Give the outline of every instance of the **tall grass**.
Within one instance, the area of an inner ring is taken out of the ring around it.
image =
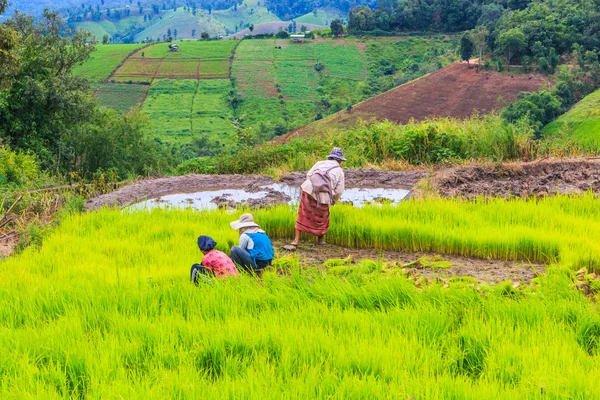
[[[386,166],[400,163],[417,165],[424,164],[454,163],[470,160],[483,160],[504,161],[520,159],[530,159],[538,156],[538,145],[533,141],[534,131],[525,121],[507,125],[496,115],[480,117],[476,116],[466,120],[439,118],[399,125],[389,122],[362,122],[351,128],[333,128],[326,126],[315,125],[311,132],[295,138],[284,144],[268,144],[255,148],[252,154],[245,152],[231,156],[202,161],[199,166],[214,165],[213,170],[219,173],[271,173],[277,170],[293,171],[308,170],[315,162],[323,159],[334,145],[342,148],[348,161],[345,165],[352,168],[359,168],[367,166]],[[180,166],[178,173],[204,172],[195,168],[196,163],[192,161]]]
[[[488,259],[515,260],[548,263],[557,263],[575,268],[586,267],[600,272],[600,243],[597,239],[600,235],[600,201],[592,194],[578,197],[559,196],[535,200],[480,199],[474,202],[449,199],[434,199],[407,201],[396,206],[368,207],[361,210],[348,206],[333,207],[330,231],[327,236],[327,242],[349,247],[372,248],[383,250],[402,250],[436,252]],[[271,235],[283,237],[293,237],[295,214],[285,207],[275,209],[255,211],[255,216]]]
[[[573,286],[573,274],[565,269],[550,269],[548,275],[538,279],[537,286],[520,291],[504,287],[475,287],[453,282],[449,288],[433,285],[418,289],[401,275],[379,272],[342,279],[293,265],[284,277],[270,271],[260,280],[244,276],[197,287],[188,282],[189,265],[201,259],[194,240],[198,234],[212,234],[224,251],[238,238],[226,223],[236,216],[225,212],[159,211],[133,213],[107,210],[69,218],[42,244],[0,264],[0,398],[377,398],[494,399],[533,398],[599,398],[600,390],[594,383],[600,371],[598,349],[600,314]],[[559,198],[553,203],[512,202],[474,203],[471,207],[450,202],[415,203],[406,207],[357,210],[335,207],[332,237],[341,240],[342,217],[355,217],[344,223],[356,231],[373,217],[382,232],[386,221],[399,220],[423,208],[418,217],[430,228],[435,221],[442,239],[448,217],[442,216],[460,207],[477,222],[461,221],[465,232],[475,225],[488,224],[499,242],[511,237],[516,218],[524,218],[523,225],[530,225],[532,237],[554,223],[559,234],[570,221],[582,225],[599,212],[592,197],[578,199]],[[293,219],[294,210],[279,209],[257,213],[257,220],[272,231],[276,222]],[[536,224],[537,217],[547,218],[551,207],[557,211],[550,222]],[[383,244],[386,238],[376,235],[373,240]],[[450,237],[459,224],[455,223],[448,232]],[[580,239],[593,231],[580,231]]]

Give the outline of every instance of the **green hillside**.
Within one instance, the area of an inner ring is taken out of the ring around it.
[[[100,104],[124,111],[139,109],[148,116],[153,129],[162,141],[177,145],[190,143],[197,139],[206,140],[205,147],[216,150],[233,141],[233,121],[238,120],[243,127],[252,129],[261,141],[293,130],[379,93],[397,80],[420,76],[438,65],[446,65],[452,58],[449,52],[453,45],[452,41],[424,37],[405,39],[390,38],[370,39],[366,41],[319,39],[301,45],[292,43],[289,39],[262,39],[202,41],[194,40],[177,41],[179,51],[171,53],[168,43],[156,43],[142,48],[138,45],[99,45],[88,63],[77,68],[76,73],[95,83],[108,82],[96,86],[95,95]],[[395,72],[391,75],[381,65],[392,66]]]
[[[567,139],[578,146],[585,151],[596,151],[600,150],[600,90],[599,90],[587,96],[579,102],[568,112],[546,126],[543,130],[543,136],[557,139],[562,138]]]
[[[323,9],[319,9],[311,13],[306,14],[294,19],[298,24],[303,23],[319,25],[325,26],[329,26],[332,20],[336,18],[345,19],[347,18],[347,14],[333,8],[325,8]]]
[[[236,25],[239,31],[240,30],[252,24],[256,24],[264,22],[279,21],[279,18],[264,7],[265,2],[258,0],[247,0],[237,6],[237,11],[232,8],[225,10],[217,10],[212,12],[213,19],[219,23],[225,28],[226,34],[234,33]]]

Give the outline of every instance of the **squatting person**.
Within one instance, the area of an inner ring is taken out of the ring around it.
[[[323,244],[323,237],[327,232],[329,228],[330,218],[330,206],[339,201],[345,189],[345,178],[341,163],[345,161],[342,149],[334,147],[326,160],[317,162],[309,171],[306,179],[301,186],[301,194],[297,220],[295,227],[296,231],[294,240],[290,245],[286,246],[287,249],[294,250],[300,242],[301,231],[317,237],[317,245]]]
[[[197,243],[200,250],[204,254],[201,264],[193,264],[190,275],[192,281],[197,284],[200,277],[206,279],[207,276],[223,277],[239,275],[238,271],[232,260],[224,253],[215,249],[217,243],[210,236],[200,236]]]
[[[231,228],[238,230],[240,237],[239,246],[233,246],[231,250],[230,255],[234,263],[247,271],[252,272],[259,270],[271,264],[274,257],[274,252],[271,241],[268,236],[255,221],[251,214],[247,213],[240,216],[240,219],[230,223]]]

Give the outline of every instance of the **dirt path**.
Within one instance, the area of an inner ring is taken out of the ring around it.
[[[243,189],[249,192],[259,192],[261,186],[274,184],[272,177],[261,175],[186,175],[142,180],[111,193],[88,200],[85,208],[90,211],[105,206],[124,206],[145,200],[173,194],[230,189]],[[345,169],[346,188],[389,188],[411,190],[418,181],[427,175],[423,172],[392,172],[367,169]],[[298,172],[282,177],[281,183],[299,187],[305,177],[305,172]],[[286,201],[282,193],[272,189],[269,198],[273,200],[270,204]],[[256,202],[257,206],[264,205]]]
[[[430,279],[441,279],[446,281],[454,277],[471,277],[481,282],[488,282],[493,284],[508,280],[527,283],[540,274],[545,273],[546,267],[540,264],[531,264],[523,262],[512,262],[493,260],[486,260],[456,256],[445,255],[441,256],[433,254],[396,251],[378,251],[371,249],[354,249],[341,247],[328,244],[318,247],[311,244],[302,243],[297,252],[302,263],[310,266],[322,264],[328,260],[335,259],[345,259],[350,256],[354,263],[364,259],[392,262],[393,268],[404,268],[405,272]],[[419,261],[425,257],[451,263],[448,268],[434,268],[423,266]],[[283,249],[287,241],[275,240],[274,245],[279,251],[279,256],[284,256],[292,253]]]
[[[493,196],[506,198],[514,196],[518,197],[541,196],[556,194],[579,194],[591,190],[596,193],[600,193],[600,159],[552,159],[542,160],[526,163],[510,163],[499,165],[477,165],[443,170],[436,174],[432,180],[433,186],[439,190],[440,194],[446,197],[461,197],[470,199],[480,196]]]

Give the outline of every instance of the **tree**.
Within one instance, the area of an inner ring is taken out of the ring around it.
[[[250,32],[252,33],[254,29],[254,24],[251,24],[249,27]]]
[[[176,40],[177,38],[177,34],[178,36],[177,29],[174,29],[173,34],[175,38]]]
[[[11,60],[16,64],[10,70],[10,75],[0,74],[0,82],[8,81],[10,85],[0,91],[0,140],[14,148],[31,151],[37,154],[44,167],[56,166],[61,160],[56,158],[61,154],[63,136],[69,132],[86,126],[95,109],[87,81],[71,74],[73,67],[84,62],[95,49],[95,42],[88,32],[71,30],[57,13],[45,12],[42,21],[36,25],[33,18],[18,13],[6,24],[9,29],[19,32],[20,39],[14,51],[18,54],[18,58]],[[3,71],[7,67],[2,63],[0,67]]]
[[[195,37],[196,33],[196,29],[192,29],[191,34],[192,37]]]
[[[510,70],[510,63],[513,56],[523,50],[526,46],[526,39],[524,33],[520,29],[516,28],[512,28],[500,34],[497,38],[495,44],[498,51],[503,53],[506,57],[506,63],[509,72]]]
[[[172,32],[170,28],[168,28],[167,35],[167,36],[171,36],[172,34]]]
[[[552,70],[555,71],[558,66],[560,60],[558,56],[554,47],[553,47],[549,49],[548,59],[549,63]]]
[[[110,38],[108,34],[105,34],[102,39],[102,44],[108,44]]]
[[[337,37],[343,34],[343,25],[341,19],[337,18],[336,18],[331,21],[331,22],[330,26],[332,35]]]
[[[485,26],[478,26],[470,32],[470,37],[473,44],[479,55],[479,60],[478,64],[477,71],[479,71],[482,62],[483,54],[487,46],[486,40],[489,33]]]
[[[460,53],[462,60],[467,61],[468,65],[473,54],[474,48],[473,43],[469,34],[468,33],[464,33],[461,37],[460,44]]]
[[[300,30],[303,34],[304,33],[307,31],[307,27],[304,25],[302,25]]]
[[[19,65],[19,61],[21,57],[18,52],[19,44],[21,36],[14,28],[6,24],[0,24],[0,89],[11,86],[13,75],[18,72]],[[0,0],[0,14],[2,14],[7,7],[7,3],[6,0]],[[0,97],[0,106],[3,100]]]
[[[203,40],[207,40],[209,39],[209,35],[207,31],[206,33],[205,31],[201,33],[201,39]]]

